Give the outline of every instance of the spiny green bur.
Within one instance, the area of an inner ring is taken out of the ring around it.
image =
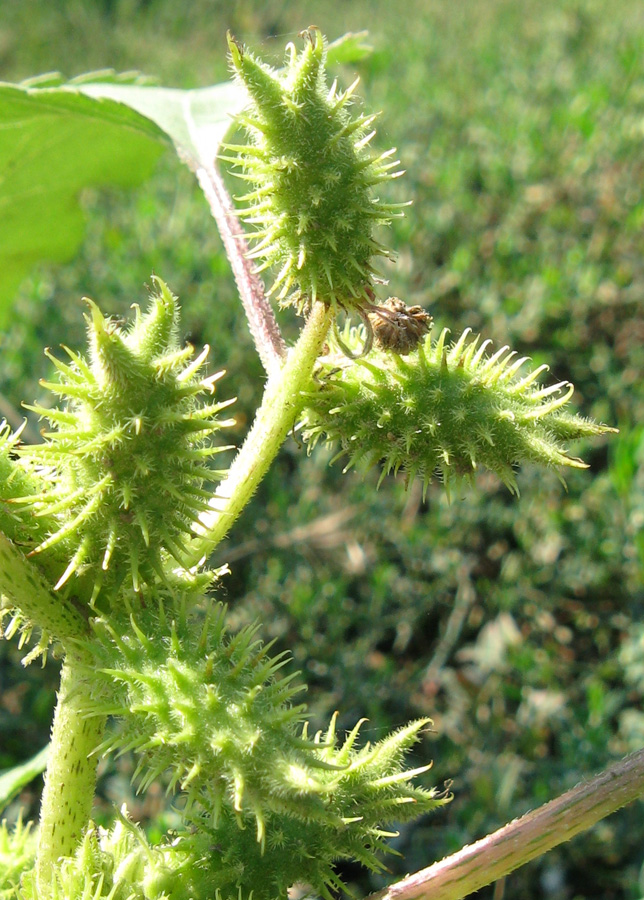
[[[43,518],[37,518],[14,502],[16,497],[31,495],[42,491],[44,482],[41,474],[24,464],[17,458],[22,428],[13,433],[5,421],[0,424],[0,530],[7,538],[29,549],[43,541],[47,534],[47,528],[52,524]]]
[[[214,607],[204,621],[177,619],[166,626],[154,618],[152,601],[135,618],[112,625],[98,624],[93,659],[106,684],[102,703],[98,682],[92,713],[116,715],[123,727],[107,739],[103,749],[118,753],[132,750],[138,759],[135,778],[141,791],[167,771],[171,774],[170,788],[184,792],[184,817],[208,838],[199,850],[199,838],[184,837],[180,845],[193,861],[192,868],[203,876],[205,886],[194,897],[231,896],[250,896],[268,900],[286,897],[287,887],[303,879],[324,895],[341,884],[332,866],[338,859],[355,859],[376,870],[383,867],[377,854],[386,850],[384,824],[411,819],[446,802],[445,798],[409,783],[416,775],[428,769],[404,770],[404,753],[415,743],[426,721],[415,722],[373,746],[356,747],[359,724],[343,743],[336,738],[334,721],[326,733],[309,738],[302,722],[306,707],[291,702],[302,686],[293,684],[293,677],[275,677],[287,660],[284,654],[272,658],[256,637],[256,628],[247,628],[232,637],[226,633],[223,607]],[[181,867],[185,861],[178,853],[174,864]],[[168,896],[184,897],[178,888]],[[195,861],[195,853],[207,855]]]
[[[78,638],[84,635],[83,620],[78,621],[78,612],[65,598],[53,596],[51,592],[52,577],[58,568],[54,560],[39,558],[45,565],[40,566],[25,558],[25,554],[31,551],[46,539],[55,522],[54,517],[36,517],[16,498],[38,494],[46,484],[43,471],[35,470],[19,457],[21,428],[13,434],[5,422],[0,427],[0,636],[9,639],[19,634],[19,648],[29,642],[35,633],[41,635],[23,660],[25,665],[42,655],[44,661],[51,639],[57,640],[73,635]]]
[[[250,236],[258,243],[250,257],[262,260],[259,270],[271,268],[277,272],[270,290],[281,302],[294,304],[300,309],[317,299],[335,307],[358,308],[367,301],[375,270],[372,260],[376,256],[391,257],[390,251],[374,238],[374,229],[400,213],[400,205],[383,204],[373,191],[382,183],[403,173],[395,170],[399,162],[391,160],[394,150],[376,156],[367,147],[375,132],[369,130],[376,116],[361,114],[352,117],[348,111],[357,82],[344,92],[338,92],[335,81],[330,89],[325,78],[325,42],[316,28],[307,30],[304,49],[298,54],[293,44],[288,45],[285,72],[276,73],[229,37],[232,66],[249,94],[251,106],[240,118],[254,144],[226,146],[231,155],[222,157],[242,169],[238,176],[250,182],[255,190],[237,199],[250,205],[239,213],[257,229]]]
[[[0,898],[11,900],[18,897],[18,886],[22,875],[32,867],[35,854],[35,833],[30,823],[24,825],[20,817],[14,827],[10,829],[5,821],[0,822]]]
[[[45,444],[23,449],[25,454],[40,470],[45,466],[52,483],[47,489],[23,498],[27,506],[54,526],[32,553],[66,557],[66,568],[58,573],[57,590],[75,573],[89,572],[94,582],[93,600],[104,586],[128,582],[135,591],[156,576],[164,577],[164,562],[168,555],[180,563],[183,543],[199,513],[207,507],[210,493],[202,486],[216,475],[207,465],[209,457],[220,450],[208,445],[206,438],[227,422],[218,421],[217,414],[227,403],[198,405],[199,394],[212,393],[217,375],[205,379],[200,374],[208,348],[194,360],[192,346],[180,348],[177,341],[178,304],[164,283],[155,277],[156,293],[145,316],[136,306],[135,322],[126,330],[104,316],[91,301],[88,322],[90,362],[65,347],[71,361],[68,365],[50,356],[59,373],[59,382],[44,385],[66,401],[62,408],[30,407],[50,422],[53,429],[44,434]]]
[[[489,356],[486,351],[491,341],[482,342],[467,329],[455,343],[447,347],[447,329],[435,341],[430,334],[415,352],[404,358],[384,351],[373,351],[368,357],[350,362],[340,354],[331,355],[324,360],[314,388],[308,395],[304,421],[304,435],[313,445],[320,440],[338,441],[349,460],[346,469],[360,462],[366,467],[381,464],[382,474],[403,472],[408,480],[418,476],[426,487],[438,473],[447,489],[464,478],[471,478],[480,466],[496,473],[512,492],[518,493],[514,467],[525,462],[550,467],[586,467],[582,461],[568,454],[567,441],[615,430],[562,410],[572,396],[573,386],[565,381],[545,388],[536,382],[547,365],[523,375],[520,371],[528,359],[519,357],[506,346]],[[349,345],[358,348],[363,337],[354,330],[346,331],[345,338]]]
[[[51,896],[53,900],[253,900],[288,900],[290,885],[304,885],[319,896],[332,900],[346,887],[333,871],[332,859],[347,858],[351,840],[349,828],[344,830],[347,837],[342,852],[334,857],[322,829],[316,835],[312,829],[295,825],[276,833],[275,841],[262,850],[255,840],[251,828],[242,832],[234,821],[227,817],[216,830],[201,822],[197,831],[178,831],[170,841],[151,846],[141,828],[129,821],[122,814],[111,830],[90,826],[74,857],[62,860],[56,874]],[[20,900],[38,900],[30,880],[23,880]]]

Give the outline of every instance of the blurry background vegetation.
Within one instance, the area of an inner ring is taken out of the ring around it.
[[[0,10],[0,78],[13,81],[57,68],[69,76],[97,68],[140,69],[168,86],[195,87],[226,80],[225,29],[279,64],[284,44],[312,22],[331,38],[367,28],[375,51],[359,65],[337,73],[346,85],[358,70],[368,109],[383,109],[378,137],[381,150],[395,144],[408,175],[395,185],[395,198],[415,201],[390,237],[400,256],[391,273],[390,292],[428,308],[439,327],[471,328],[551,366],[553,378],[573,380],[579,411],[621,428],[619,436],[578,448],[591,469],[566,475],[567,491],[553,475],[523,470],[518,501],[489,475],[449,506],[438,484],[423,502],[419,489],[389,478],[376,493],[376,474],[343,476],[326,451],[312,456],[291,440],[216,561],[232,561],[224,589],[236,625],[260,616],[266,636],[291,649],[310,686],[308,698],[314,723],[320,727],[337,708],[346,727],[367,715],[364,735],[376,738],[413,717],[432,716],[435,725],[418,752],[434,761],[432,783],[452,782],[455,800],[447,809],[403,832],[394,843],[406,859],[391,858],[392,873],[414,871],[561,792],[644,742],[644,537],[644,151],[644,6],[640,0],[408,0],[403,9],[391,2],[167,0],[3,0]],[[0,394],[8,415],[43,394],[37,380],[49,372],[42,346],[83,346],[83,294],[120,316],[143,297],[151,271],[165,278],[183,302],[185,337],[212,346],[213,366],[228,368],[220,395],[238,397],[236,441],[242,440],[263,380],[213,222],[192,176],[168,153],[153,180],[131,194],[86,193],[87,240],[73,265],[35,271],[16,298],[14,319],[0,346]],[[635,900],[644,895],[644,808],[641,801],[478,896],[483,898]],[[16,645],[1,645],[0,770],[29,756],[47,742],[57,676],[56,665],[20,671]],[[105,770],[102,786],[105,814],[128,791],[127,762]],[[164,808],[161,791],[130,801],[136,815],[151,817]],[[361,892],[381,886],[355,869],[344,872]],[[37,810],[36,786],[20,800]],[[281,316],[288,335],[295,335],[295,321]]]

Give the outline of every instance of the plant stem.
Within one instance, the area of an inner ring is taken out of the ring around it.
[[[60,687],[52,731],[50,751],[42,800],[36,861],[36,895],[41,900],[51,897],[54,866],[59,858],[73,855],[88,823],[95,791],[97,757],[92,754],[100,742],[105,724],[105,717],[87,717],[86,708],[92,692],[86,674],[80,675],[77,668],[78,658],[68,655],[62,667]]]
[[[556,799],[512,822],[490,835],[435,864],[406,878],[387,889],[371,896],[370,900],[460,900],[587,829],[605,817],[644,794],[644,749],[629,756],[589,781],[581,784]]]
[[[69,600],[53,594],[50,586],[35,566],[5,535],[0,533],[0,594],[10,600],[11,604],[16,606],[28,621],[39,627],[45,635],[61,643],[67,651],[71,650],[75,643],[86,638],[89,631],[88,622]],[[7,636],[11,636],[11,624],[6,630]]]
[[[254,264],[247,258],[248,250],[247,241],[221,177],[214,166],[209,167],[199,166],[194,171],[207,200],[216,223],[239,290],[241,300],[248,320],[249,328],[262,363],[269,377],[279,370],[286,353],[286,346],[269,302],[265,297],[263,283],[255,271]]]
[[[192,566],[208,555],[222,539],[247,503],[264,476],[291,428],[302,405],[301,393],[308,384],[315,361],[319,354],[331,321],[332,313],[322,302],[316,302],[296,344],[290,351],[283,368],[269,379],[255,421],[229,471],[210,503],[211,509],[200,515],[197,536],[189,545],[187,565]]]

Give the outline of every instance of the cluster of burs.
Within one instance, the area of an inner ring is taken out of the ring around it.
[[[296,678],[279,674],[287,659],[270,655],[254,628],[228,634],[223,607],[204,598],[214,574],[186,564],[194,526],[215,495],[211,437],[228,423],[219,416],[228,403],[211,400],[217,376],[204,377],[205,356],[178,345],[176,299],[157,278],[149,309],[127,326],[105,319],[93,303],[88,313],[89,360],[69,350],[65,363],[53,358],[59,379],[50,385],[61,406],[35,410],[51,424],[42,444],[28,448],[6,433],[2,457],[4,534],[25,548],[59,595],[85,611],[92,633],[83,650],[91,696],[87,716],[113,716],[116,723],[97,752],[134,752],[138,790],[169,774],[169,790],[176,792],[183,825],[154,847],[123,811],[110,831],[90,827],[74,857],[61,862],[52,895],[61,900],[160,900],[164,898],[281,900],[296,882],[327,898],[342,885],[333,864],[350,858],[378,871],[391,825],[433,810],[448,798],[412,783],[421,770],[405,769],[404,757],[427,723],[416,722],[375,744],[360,744],[358,727],[340,740],[333,721],[325,731],[309,736]],[[392,254],[375,236],[401,210],[378,199],[375,189],[399,174],[392,152],[377,154],[370,149],[372,116],[354,112],[353,86],[344,92],[326,82],[324,40],[314,28],[305,34],[301,52],[289,44],[285,68],[276,73],[231,39],[231,62],[250,99],[240,122],[250,142],[227,145],[224,155],[235,174],[251,183],[240,214],[248,224],[258,267],[275,273],[269,293],[305,313],[319,302],[358,322],[334,333],[301,401],[303,432],[308,442],[334,441],[347,460],[429,482],[437,474],[447,486],[487,466],[515,490],[515,466],[525,461],[550,466],[583,465],[566,452],[566,442],[603,429],[563,410],[573,388],[564,383],[545,388],[536,383],[541,369],[523,374],[525,362],[505,348],[491,354],[488,343],[466,332],[454,343],[431,334],[428,314],[395,298],[377,299],[384,278],[373,263]],[[31,626],[16,615],[14,628]]]
[[[329,89],[323,71],[324,42],[314,28],[305,35],[306,47],[299,56],[291,44],[285,76],[278,77],[231,40],[232,61],[254,103],[241,120],[250,135],[250,144],[229,145],[227,159],[254,189],[238,199],[249,204],[240,214],[253,225],[254,257],[277,274],[270,290],[283,303],[306,309],[317,300],[361,318],[359,328],[346,327],[343,336],[336,329],[327,356],[320,361],[304,412],[304,436],[313,443],[322,440],[338,443],[350,466],[360,462],[366,467],[381,464],[383,473],[402,471],[408,480],[419,475],[425,486],[438,474],[446,487],[486,466],[516,492],[515,466],[524,462],[555,466],[584,466],[566,452],[566,441],[599,433],[605,428],[563,411],[573,391],[567,382],[543,388],[537,381],[546,366],[525,374],[526,360],[504,347],[491,354],[490,343],[466,332],[453,344],[448,343],[446,329],[435,340],[430,333],[431,318],[418,306],[408,307],[397,297],[378,302],[376,292],[383,280],[373,261],[393,254],[376,239],[377,226],[389,224],[405,204],[383,204],[373,189],[401,174],[393,150],[378,154],[370,150],[375,115],[350,115],[354,85],[339,93],[335,82]]]

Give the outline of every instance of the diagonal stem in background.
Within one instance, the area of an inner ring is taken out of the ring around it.
[[[264,368],[269,376],[279,370],[286,354],[286,347],[272,309],[265,296],[263,283],[255,271],[252,261],[247,259],[248,247],[245,235],[237,217],[230,198],[221,178],[214,166],[206,167],[201,165],[194,168],[195,174],[207,200],[216,223],[229,261],[231,266],[248,321],[249,328]]]
[[[644,794],[644,750],[640,750],[607,769],[599,775],[578,785],[554,800],[512,822],[490,835],[435,864],[408,877],[386,889],[370,896],[369,900],[460,900],[589,828],[605,817]]]

